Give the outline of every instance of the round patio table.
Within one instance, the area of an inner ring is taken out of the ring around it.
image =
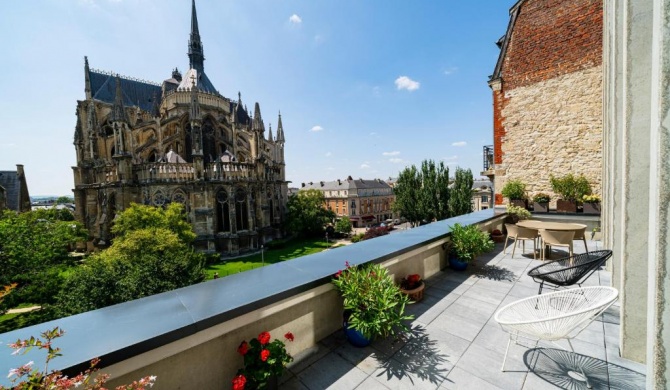
[[[577,231],[584,228],[584,226],[579,224],[570,223],[554,222],[548,222],[536,220],[522,220],[517,223],[517,226],[532,229],[538,230],[543,229],[547,230],[570,231]]]

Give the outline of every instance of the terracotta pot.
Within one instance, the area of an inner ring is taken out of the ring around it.
[[[495,242],[497,243],[501,243],[504,242],[505,238],[505,235],[503,234],[499,235],[491,235],[491,239]]]
[[[583,210],[584,214],[600,214],[601,212],[601,204],[599,203],[584,203],[583,206]]]
[[[577,205],[576,201],[571,201],[560,199],[558,200],[557,201],[557,212],[574,213],[578,212],[577,211]]]
[[[538,212],[547,213],[549,212],[549,203],[547,202],[537,203],[539,202],[534,202],[534,208],[533,206],[534,212]]]
[[[418,287],[410,290],[406,290],[402,288],[400,288],[401,292],[409,296],[412,301],[417,302],[421,301],[423,297],[423,293],[425,288],[425,284],[422,280],[421,283]]]

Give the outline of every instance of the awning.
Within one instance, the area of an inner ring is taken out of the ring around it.
[[[371,215],[369,216],[363,216],[362,219],[365,220],[371,220],[375,218],[375,216]]]

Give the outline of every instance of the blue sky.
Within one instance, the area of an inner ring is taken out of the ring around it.
[[[236,98],[238,91],[250,109],[259,101],[265,124],[276,129],[277,113],[281,110],[286,140],[285,150],[287,178],[298,188],[301,182],[355,178],[395,178],[404,167],[428,159],[441,160],[453,167],[471,168],[476,177],[482,168],[482,145],[492,144],[492,96],[487,82],[500,52],[494,42],[505,33],[509,9],[516,0],[453,1],[449,0],[400,1],[396,0],[195,0],[206,60],[204,69],[215,86],[225,97]],[[0,36],[5,37],[0,72],[5,78],[0,84],[1,127],[0,132],[0,170],[14,170],[17,163],[24,164],[31,195],[69,195],[74,185],[71,166],[77,164],[73,144],[76,100],[84,99],[83,57],[88,55],[90,67],[157,82],[169,78],[174,66],[184,72],[188,66],[187,45],[190,26],[190,0],[35,0],[5,2],[0,18]]]

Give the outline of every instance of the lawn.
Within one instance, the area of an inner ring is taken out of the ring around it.
[[[296,239],[289,242],[282,248],[268,250],[264,251],[263,256],[265,265],[271,264],[303,256],[320,252],[333,246],[333,243],[327,243],[322,239],[308,239],[300,240]],[[206,266],[206,279],[213,279],[215,272],[218,272],[219,276],[223,277],[255,268],[263,266],[262,258],[260,253],[246,257],[224,261]]]

